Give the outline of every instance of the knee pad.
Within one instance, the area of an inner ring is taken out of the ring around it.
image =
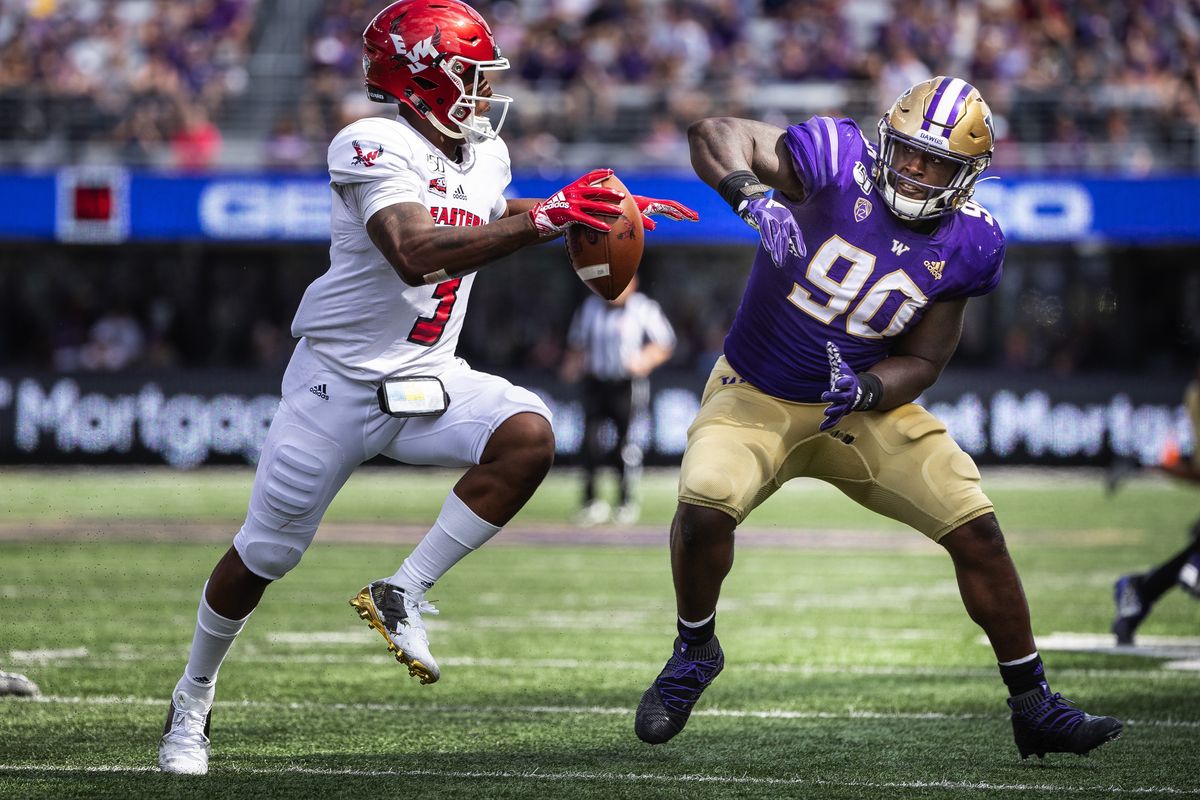
[[[339,482],[343,477],[343,458],[341,449],[335,441],[297,426],[289,426],[280,432],[280,442],[264,455],[265,462],[260,467],[245,524],[235,539],[235,545],[246,566],[261,577],[276,580],[296,566],[311,540]]]
[[[289,543],[280,543],[262,540],[248,541],[240,534],[235,539],[235,546],[245,565],[251,572],[269,580],[279,580],[298,564],[304,552],[304,548],[295,546]]]
[[[323,488],[328,485],[331,471],[336,465],[326,462],[318,452],[309,452],[291,443],[284,443],[276,449],[265,473],[262,489],[264,499],[269,509],[286,521],[298,521],[309,515],[315,510],[324,493]]]
[[[713,466],[703,465],[688,470],[684,473],[682,483],[682,494],[717,502],[725,502],[731,499],[734,492],[734,487],[727,471]]]

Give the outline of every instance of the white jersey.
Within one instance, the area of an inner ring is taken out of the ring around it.
[[[375,381],[391,375],[437,375],[456,363],[454,355],[475,274],[433,285],[411,287],[404,283],[367,236],[366,222],[378,210],[397,203],[419,203],[428,208],[437,225],[475,226],[494,221],[506,212],[504,192],[512,177],[507,146],[499,139],[463,145],[464,163],[455,164],[402,119],[369,118],[356,121],[337,134],[329,147],[328,158],[332,199],[330,269],[307,288],[292,324],[292,335],[306,338],[313,353],[330,367],[353,379]]]

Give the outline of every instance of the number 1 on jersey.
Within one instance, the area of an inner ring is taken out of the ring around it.
[[[443,334],[452,312],[453,307],[457,300],[457,291],[461,283],[462,278],[456,278],[437,284],[432,297],[439,301],[431,317],[418,317],[408,336],[408,341],[423,346],[432,346],[438,342]]]

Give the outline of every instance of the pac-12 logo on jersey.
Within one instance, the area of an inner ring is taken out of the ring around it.
[[[351,160],[351,166],[356,166],[360,165],[367,168],[374,166],[376,161],[384,152],[383,145],[379,143],[356,140],[352,140],[352,145],[356,153],[355,157]]]
[[[863,222],[871,213],[873,209],[871,202],[867,198],[861,197],[856,200],[853,212],[854,218],[856,222]]]
[[[443,176],[429,180],[428,190],[445,198],[447,191],[446,180]]]

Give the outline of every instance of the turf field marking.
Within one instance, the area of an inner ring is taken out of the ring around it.
[[[842,675],[950,678],[995,678],[997,674],[992,668],[822,664],[816,665],[738,662],[737,667],[757,672],[793,675]],[[91,654],[86,660],[48,658],[38,661],[39,665],[49,667],[104,669],[122,668],[129,663],[160,663],[165,659],[187,660],[187,649],[173,646],[137,646],[115,642],[112,653]],[[264,664],[390,664],[395,660],[387,655],[343,653],[317,653],[271,652],[252,642],[245,642],[235,657],[238,662]],[[445,666],[469,668],[524,669],[597,669],[597,661],[576,659],[534,659],[448,657],[438,659]],[[1055,676],[1094,679],[1193,680],[1194,676],[1164,663],[1163,668],[1149,669],[1131,669],[1059,668],[1054,670]],[[604,661],[604,667],[656,673],[663,666],[661,661]],[[356,645],[375,641],[375,637],[369,629],[347,635],[347,643]]]
[[[85,646],[76,648],[62,649],[14,650],[9,651],[9,656],[12,661],[24,663],[49,663],[88,658],[89,652]]]
[[[1038,638],[1039,650],[1048,650],[1171,659],[1164,667],[1169,669],[1189,671],[1200,671],[1200,637],[1188,636],[1138,635],[1136,646],[1116,645],[1112,634],[1056,632]]]
[[[1084,786],[956,781],[849,781],[812,778],[782,778],[694,774],[672,775],[637,773],[573,771],[555,772],[532,771],[398,770],[371,770],[327,769],[293,766],[276,769],[245,767],[217,767],[209,779],[223,775],[262,775],[266,776],[297,775],[376,778],[432,778],[478,780],[528,780],[548,782],[589,781],[596,782],[811,787],[851,787],[869,789],[933,789],[1012,792],[1035,792],[1080,794],[1090,797],[1107,795],[1146,794],[1190,796],[1200,795],[1200,789],[1169,787],[1142,787]],[[117,773],[144,774],[157,773],[157,769],[149,767],[105,766],[74,767],[63,765],[16,765],[0,764],[0,772],[110,774]]]
[[[634,713],[632,708],[601,706],[489,706],[422,704],[284,702],[247,700],[220,701],[220,706],[254,709],[327,712],[334,711],[405,713],[511,714],[516,713],[573,716],[628,716]],[[783,709],[750,710],[742,709],[709,708],[694,711],[692,715],[741,719],[822,720],[865,720],[960,721],[995,720],[1002,718],[1004,714],[952,714],[934,711],[902,712],[878,712],[861,710],[833,711],[800,711]],[[28,703],[105,706],[112,705],[164,706],[167,698],[101,695],[81,696],[43,695],[31,698],[13,699],[12,703]],[[1125,720],[1128,725],[1167,728],[1200,729],[1200,720],[1151,719],[1145,720]]]

